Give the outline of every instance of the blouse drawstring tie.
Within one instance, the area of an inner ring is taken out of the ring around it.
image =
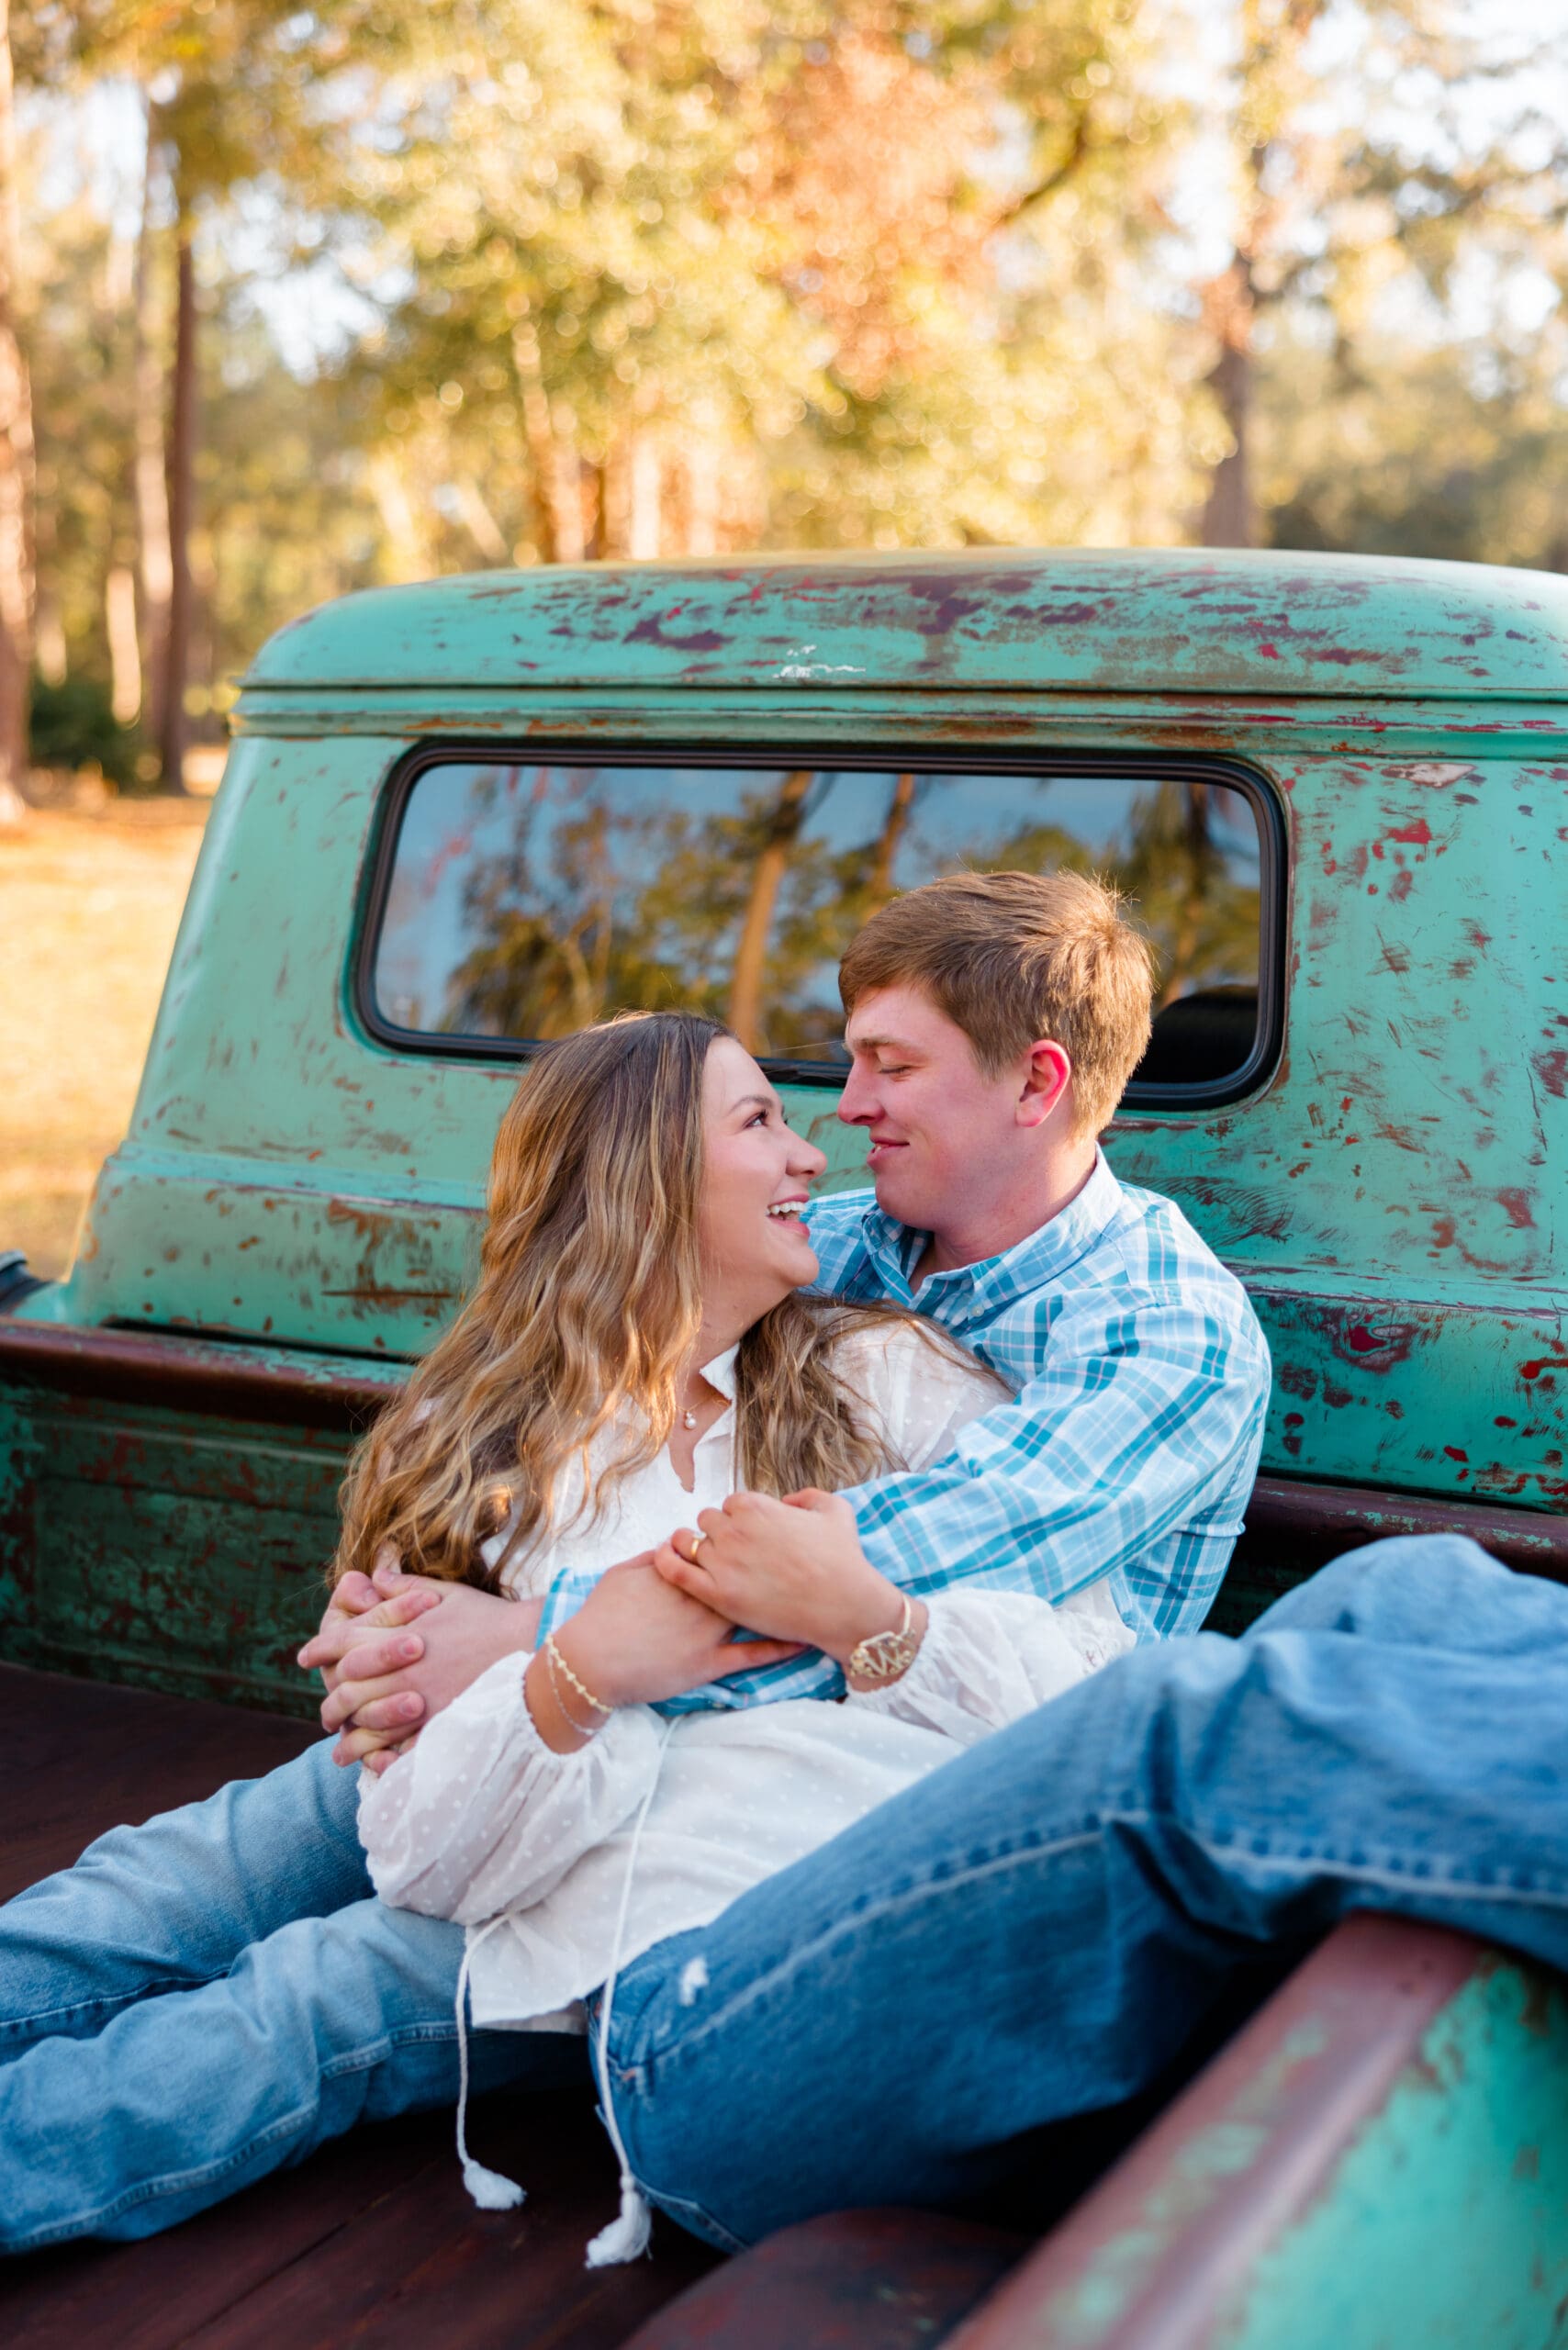
[[[494,1930],[506,1921],[504,1911],[487,1921],[471,1940],[466,1934],[456,1994],[456,2019],[459,2061],[460,2089],[456,2117],[456,2144],[465,2185],[476,2207],[485,2210],[508,2210],[517,2208],[525,2199],[525,2190],[513,2180],[478,2163],[468,2152],[465,2132],[469,2076],[466,2018],[470,1993],[470,1969],[473,1954]]]
[[[649,2205],[634,2178],[618,2123],[610,2085],[609,2038],[633,1882],[644,1826],[657,1785],[665,1749],[676,1723],[671,1719],[663,1724],[654,1772],[635,1822],[623,1884],[610,1964],[604,1988],[599,2032],[598,2070],[603,2120],[620,2165],[621,2207],[619,2217],[596,2235],[587,2248],[587,2266],[593,2267],[629,2263],[648,2249],[653,2226]]]
[[[633,2174],[616,2116],[610,2077],[608,2042],[633,1884],[644,1826],[657,1785],[665,1747],[675,1725],[672,1719],[663,1726],[655,1769],[638,1812],[630,1846],[610,1966],[602,1998],[597,2068],[603,2119],[620,2165],[621,2213],[593,2238],[587,2248],[587,2266],[594,2267],[628,2263],[646,2252],[652,2234],[652,2211]],[[502,1911],[465,1940],[456,1995],[460,2089],[456,2120],[456,2143],[465,2185],[475,2205],[483,2210],[513,2210],[525,2199],[525,2190],[516,2182],[477,2162],[467,2151],[465,2131],[469,2079],[467,2019],[472,1959],[487,1936],[509,1919]]]

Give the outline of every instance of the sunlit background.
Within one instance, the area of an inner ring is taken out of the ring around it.
[[[1568,568],[1568,0],[10,0],[14,105],[0,98],[0,975],[50,1009],[47,1052],[10,1097],[0,1235],[58,1259],[93,1162],[122,1124],[204,805],[219,772],[230,678],[284,619],[349,588],[449,570],[779,548],[1204,543],[1368,550]],[[97,1002],[90,1035],[60,1004]]]

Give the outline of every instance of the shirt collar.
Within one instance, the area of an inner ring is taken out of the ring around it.
[[[732,1405],[735,1399],[735,1367],[738,1351],[738,1342],[698,1368],[700,1376]]]
[[[1058,1281],[1098,1241],[1117,1214],[1123,1191],[1099,1149],[1088,1181],[1067,1207],[1013,1248],[991,1259],[929,1276],[915,1294],[910,1285],[915,1267],[930,1236],[888,1217],[873,1202],[866,1211],[863,1228],[866,1248],[889,1294],[924,1312],[967,1303],[982,1304],[988,1312],[999,1310],[1024,1295]]]

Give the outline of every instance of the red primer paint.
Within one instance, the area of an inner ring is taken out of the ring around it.
[[[1406,825],[1392,829],[1385,836],[1388,840],[1424,847],[1431,845],[1432,835],[1429,826],[1424,818],[1417,818]]]
[[[1443,1449],[1445,1456],[1461,1464],[1467,1464],[1468,1457],[1464,1449],[1446,1445]]]
[[[1559,1048],[1532,1056],[1532,1067],[1548,1092],[1555,1098],[1562,1098],[1568,1091],[1568,1050]]]
[[[1534,1229],[1529,1196],[1522,1189],[1500,1189],[1496,1195],[1500,1203],[1507,1213],[1511,1225],[1517,1229]]]

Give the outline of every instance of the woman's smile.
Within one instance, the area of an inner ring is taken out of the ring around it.
[[[818,1267],[804,1218],[814,1182],[826,1167],[823,1152],[789,1126],[779,1097],[756,1061],[733,1037],[720,1036],[709,1052],[704,1076],[704,1161],[700,1224],[706,1275],[704,1305],[716,1325],[745,1326],[790,1290],[813,1280]],[[772,1229],[766,1240],[758,1227],[765,1223]]]

